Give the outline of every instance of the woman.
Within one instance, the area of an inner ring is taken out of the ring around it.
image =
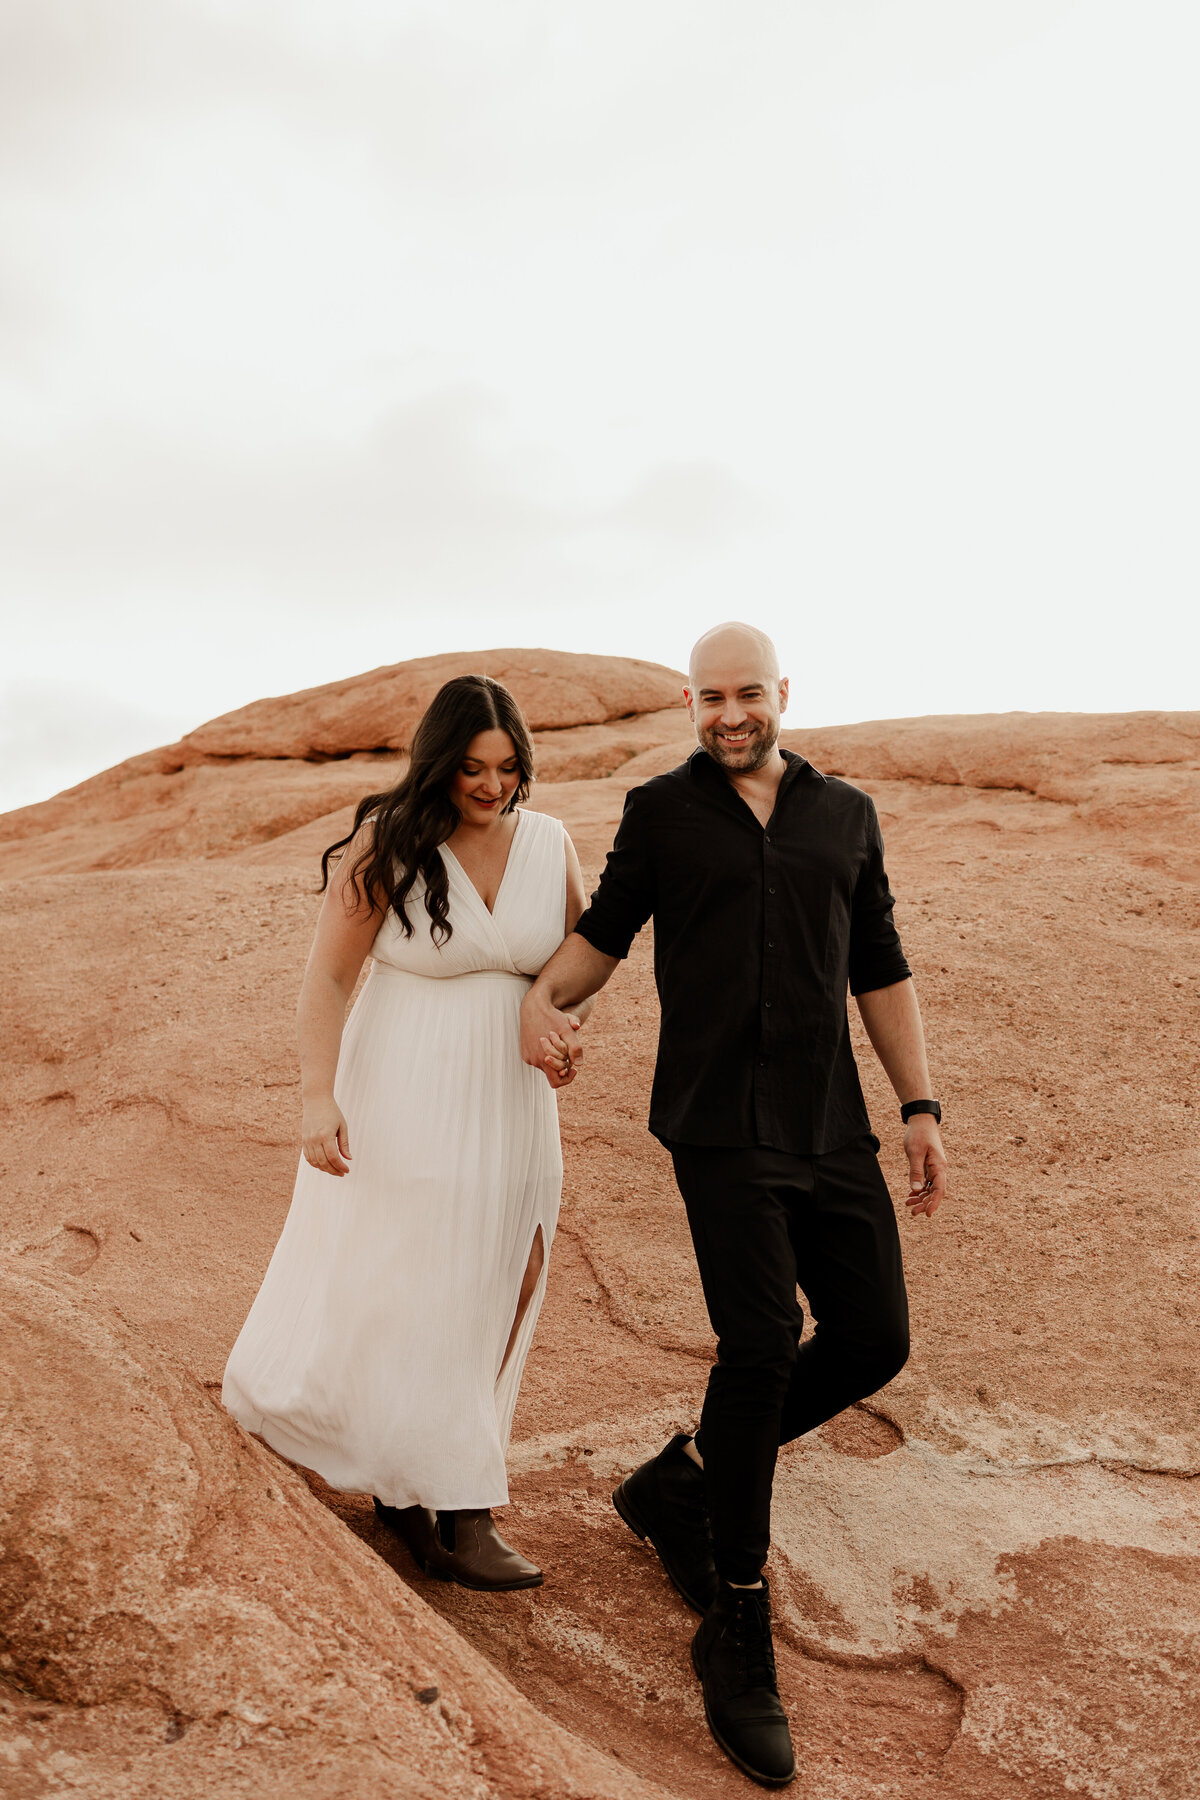
[[[531,738],[513,696],[495,680],[472,674],[443,685],[415,730],[408,771],[394,790],[362,800],[351,832],[322,857],[324,900],[298,1006],[303,1103],[303,1156],[283,1233],[224,1375],[223,1403],[246,1428],[341,1491],[372,1492],[379,1515],[403,1535],[423,1569],[478,1589],[538,1586],[542,1572],[500,1539],[489,1509],[508,1502],[504,1455],[521,1376],[540,1308],[560,1198],[562,1170],[554,1089],[572,1077],[560,1042],[548,1045],[545,1075],[521,1062],[518,1015],[525,991],[584,909],[577,855],[559,820],[520,808],[534,777]],[[346,1006],[367,956],[372,968],[342,1033]]]

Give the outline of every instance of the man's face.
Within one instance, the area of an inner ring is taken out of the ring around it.
[[[720,765],[733,773],[752,773],[764,767],[774,751],[787,698],[787,684],[745,660],[707,662],[695,670],[685,696],[701,747]]]

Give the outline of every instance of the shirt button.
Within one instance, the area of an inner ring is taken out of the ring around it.
[[[767,948],[776,948],[774,940],[768,940]]]
[[[770,844],[774,841],[770,835],[771,834],[765,834],[765,843]]]
[[[770,1000],[766,1000],[764,1003],[765,1008],[770,1010],[772,1003]]]
[[[775,886],[768,886],[768,893],[774,895],[776,891]]]

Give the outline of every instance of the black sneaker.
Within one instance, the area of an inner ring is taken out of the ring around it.
[[[765,1581],[760,1589],[740,1589],[721,1582],[718,1595],[694,1636],[691,1648],[693,1664],[702,1686],[707,1723],[717,1744],[740,1769],[764,1786],[782,1787],[795,1778],[796,1766],[787,1721],[778,1693],[770,1621],[769,1591]]]
[[[638,1536],[651,1542],[676,1590],[694,1610],[706,1614],[716,1597],[719,1584],[713,1558],[704,1473],[683,1448],[691,1440],[681,1432],[656,1456],[628,1475],[613,1494],[613,1503],[620,1517]]]

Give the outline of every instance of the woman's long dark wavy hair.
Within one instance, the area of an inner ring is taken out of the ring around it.
[[[442,685],[418,723],[412,741],[409,767],[400,782],[388,792],[368,795],[358,803],[352,830],[323,852],[321,892],[328,886],[331,860],[345,850],[368,818],[374,815],[374,832],[348,873],[358,900],[394,910],[406,938],[414,932],[405,904],[419,875],[425,882],[425,901],[435,942],[447,942],[451,936],[447,871],[438,851],[461,823],[461,814],[450,798],[449,788],[474,736],[492,729],[504,730],[512,740],[519,772],[518,786],[504,811],[510,811],[527,797],[534,777],[533,748],[528,728],[514,697],[503,685],[486,675],[459,676]]]

